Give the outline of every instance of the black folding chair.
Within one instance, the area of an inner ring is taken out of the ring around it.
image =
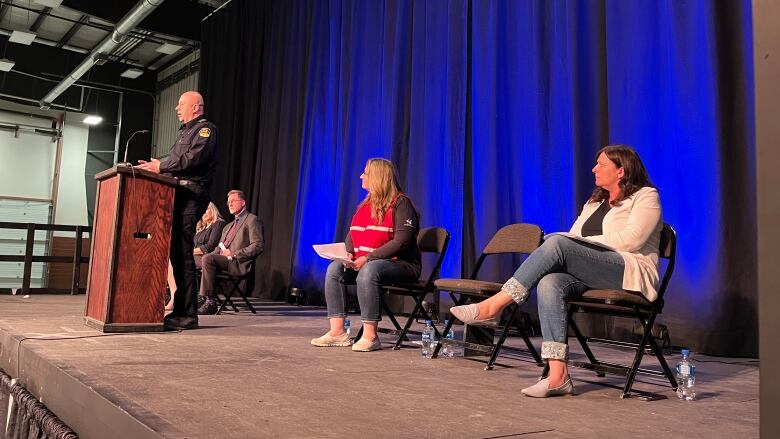
[[[623,290],[590,290],[585,292],[580,300],[568,301],[568,325],[580,344],[589,362],[570,361],[569,365],[594,370],[600,378],[607,373],[625,376],[626,380],[621,398],[631,397],[631,390],[637,373],[666,377],[673,389],[677,390],[677,381],[666,361],[661,350],[652,334],[652,329],[657,317],[663,310],[665,292],[674,269],[676,254],[676,232],[672,226],[665,224],[661,233],[659,257],[663,260],[667,260],[658,292],[658,298],[651,302],[638,292]],[[639,343],[635,343],[598,339],[583,336],[573,317],[580,313],[585,313],[637,319],[644,330]],[[600,361],[596,359],[588,345],[588,340],[631,347],[635,350],[633,361],[630,366]],[[640,366],[646,348],[653,352],[663,371],[641,368]],[[542,376],[547,376],[548,366],[546,366]]]
[[[388,285],[383,285],[386,294],[390,294],[411,297],[416,304],[402,328],[391,309],[382,300],[382,310],[394,325],[395,329],[383,328],[377,328],[378,332],[396,335],[398,338],[393,350],[399,350],[407,334],[420,334],[420,332],[410,330],[411,326],[418,317],[428,320],[432,319],[430,315],[423,307],[423,302],[428,293],[434,292],[434,282],[438,277],[450,238],[450,234],[446,229],[439,227],[428,227],[420,230],[417,237],[418,246],[421,252],[437,254],[436,262],[428,277],[411,283],[399,283]],[[361,338],[362,326],[355,339]],[[437,338],[441,336],[438,330],[434,327]]]
[[[520,223],[505,226],[498,230],[484,249],[468,279],[439,279],[435,281],[436,291],[447,291],[455,304],[460,305],[465,303],[467,299],[481,301],[501,291],[503,284],[493,282],[477,280],[478,273],[486,257],[490,255],[510,254],[517,253],[527,255],[534,251],[542,242],[543,232],[541,228],[532,224],[524,224]],[[479,342],[475,343],[453,340],[439,340],[432,356],[435,359],[444,344],[454,344],[491,355],[484,370],[492,370],[501,349],[512,349],[503,345],[516,319],[519,306],[514,302],[505,309],[504,314],[508,314],[503,326],[486,323],[469,324],[469,329],[474,331]],[[528,350],[538,365],[543,365],[540,355],[524,332],[518,331]],[[496,343],[492,333],[480,329],[484,328],[496,329],[500,327],[501,331],[499,339]],[[455,320],[452,316],[443,331],[444,335],[449,332]]]
[[[217,281],[219,286],[217,289],[225,298],[219,298],[219,292],[216,297],[220,300],[220,305],[216,314],[219,314],[224,311],[227,305],[231,306],[235,312],[239,311],[231,299],[236,292],[243,300],[247,307],[251,312],[256,314],[256,311],[248,299],[246,294],[251,294],[254,288],[255,273],[254,269],[255,265],[253,260],[249,271],[244,276],[232,276],[226,273],[217,273]],[[227,293],[223,286],[228,286]]]

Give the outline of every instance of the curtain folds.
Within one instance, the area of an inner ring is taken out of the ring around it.
[[[234,1],[204,22],[200,85],[206,99],[207,114],[219,127],[221,159],[214,195],[220,206],[228,189],[238,187],[250,194],[250,207],[265,222],[267,246],[258,266],[258,291],[265,297],[281,298],[289,286],[320,291],[327,262],[315,256],[310,245],[343,240],[354,209],[364,195],[358,178],[368,157],[383,156],[397,163],[404,188],[422,214],[421,224],[443,226],[453,234],[442,275],[467,276],[476,256],[498,227],[515,222],[537,223],[547,232],[567,230],[593,188],[592,166],[595,152],[607,143],[627,143],[637,148],[661,194],[665,219],[679,231],[678,262],[662,320],[669,328],[673,344],[715,354],[757,356],[752,84],[750,1],[722,4],[705,0],[644,2],[639,0],[579,2],[515,0],[350,1],[346,0]],[[520,261],[505,261],[484,267],[486,277],[506,279]],[[524,309],[535,314],[533,302]]]

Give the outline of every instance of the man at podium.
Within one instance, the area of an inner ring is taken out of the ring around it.
[[[176,141],[172,147],[168,158],[164,160],[152,159],[148,162],[140,160],[138,167],[148,171],[176,177],[178,181],[175,196],[171,239],[170,258],[178,291],[174,298],[174,310],[163,320],[167,329],[195,329],[198,325],[198,318],[196,301],[195,266],[193,254],[194,238],[197,221],[202,217],[210,200],[211,183],[215,172],[217,159],[217,133],[216,126],[203,117],[204,111],[204,100],[198,92],[189,91],[182,94],[176,107],[177,116],[182,123]]]

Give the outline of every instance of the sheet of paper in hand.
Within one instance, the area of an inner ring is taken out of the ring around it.
[[[317,254],[321,257],[327,259],[339,261],[350,267],[354,266],[354,262],[350,259],[344,242],[338,242],[338,243],[314,245],[312,246]]]

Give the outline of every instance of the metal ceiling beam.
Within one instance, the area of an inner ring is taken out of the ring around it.
[[[2,21],[4,19],[5,15],[10,8],[10,5],[5,3],[3,3],[0,7],[0,21]]]
[[[35,33],[52,10],[52,8],[50,7],[45,7],[38,15],[34,23],[29,28],[30,32]]]
[[[92,50],[85,60],[83,61],[45,96],[40,102],[40,106],[44,108],[50,105],[54,100],[87,72],[96,63],[98,59],[105,59],[111,52],[115,48],[124,40],[129,32],[134,28],[165,0],[142,0],[117,23],[112,33],[108,36]]]
[[[157,31],[150,31],[151,35],[130,30],[129,35],[144,39],[144,41],[160,44],[167,43],[182,45],[188,45],[192,47],[196,46],[200,42],[189,38],[170,35]],[[12,7],[34,13],[40,14],[44,11],[18,4],[14,4],[7,0],[0,0],[0,5],[7,7]],[[107,32],[111,32],[114,28],[114,26],[102,24],[92,20],[82,24],[89,27]],[[48,17],[76,24],[80,21],[49,12],[45,14]]]
[[[66,33],[59,41],[56,46],[58,48],[62,48],[75,34],[83,25],[89,21],[90,17],[86,14],[81,16],[78,22],[74,23],[71,27]]]

